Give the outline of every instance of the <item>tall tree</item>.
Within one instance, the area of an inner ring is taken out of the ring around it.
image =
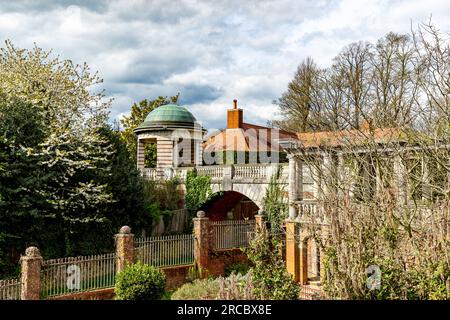
[[[411,38],[407,35],[402,35],[390,32],[384,37],[378,40],[375,47],[375,53],[372,57],[371,63],[373,67],[372,85],[371,96],[369,102],[372,102],[372,117],[376,126],[381,127],[391,127],[397,125],[404,125],[410,123],[411,119],[411,109],[415,101],[417,90],[417,84],[413,79],[413,66],[414,50]]]
[[[319,79],[321,71],[313,60],[314,59],[307,57],[298,67],[293,80],[288,84],[288,88],[275,103],[279,106],[281,113],[284,117],[284,121],[279,122],[276,124],[287,130],[295,132],[298,131],[302,132],[314,129],[317,125],[317,117],[320,113],[320,106],[318,103],[319,100],[317,96],[319,84]]]
[[[103,82],[96,73],[92,74],[86,64],[76,65],[70,60],[62,60],[35,46],[32,50],[17,49],[8,40],[0,52],[0,90],[4,106],[0,112],[1,125],[0,134],[3,138],[3,147],[6,152],[7,171],[1,177],[2,195],[4,199],[1,215],[10,219],[22,219],[20,235],[26,237],[30,236],[37,220],[47,219],[48,224],[54,223],[65,234],[65,239],[58,239],[66,243],[66,254],[71,248],[68,237],[77,227],[82,225],[102,223],[104,206],[113,201],[111,195],[107,190],[106,185],[93,178],[101,172],[110,172],[108,157],[111,152],[111,147],[106,139],[101,136],[99,131],[105,125],[108,115],[111,101],[105,98],[103,91],[95,92],[92,87]],[[26,221],[22,217],[28,217]]]
[[[332,67],[337,75],[340,75],[342,80],[340,89],[345,98],[348,117],[352,117],[352,121],[348,121],[352,128],[359,128],[362,121],[367,120],[362,117],[364,108],[367,108],[370,86],[370,82],[369,80],[371,67],[370,60],[372,55],[371,44],[364,42],[359,42],[357,43],[353,43],[347,46],[334,58],[334,62]]]

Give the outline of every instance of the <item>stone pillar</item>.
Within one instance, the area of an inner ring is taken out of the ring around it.
[[[289,178],[289,185],[288,189],[289,201],[289,219],[294,220],[297,216],[297,209],[295,205],[295,203],[298,199],[297,188],[297,166],[295,157],[293,155],[289,155],[288,157],[289,161],[289,167],[288,165],[289,170],[288,174]]]
[[[205,211],[197,211],[197,218],[193,218],[194,228],[194,257],[195,263],[199,268],[203,269],[207,269],[209,262],[210,240],[210,223],[209,218],[205,217]]]
[[[233,190],[233,182],[232,182],[234,175],[234,165],[224,165],[223,168],[222,191],[229,191]]]
[[[43,259],[38,248],[36,247],[28,247],[25,252],[25,256],[22,256],[20,260],[21,266],[21,300],[39,300],[40,298],[41,285],[40,276],[41,267]]]
[[[137,144],[137,168],[142,172],[145,166],[145,157],[144,148],[145,144],[143,141],[143,140],[138,139]]]
[[[197,166],[201,166],[203,161],[202,156],[203,158],[202,140],[195,140],[194,143],[194,148],[195,152],[194,159],[194,165]]]
[[[338,190],[338,194],[342,196],[342,195],[346,194],[346,193],[349,188],[349,187],[346,183],[347,178],[348,179],[349,175],[347,174],[347,170],[345,166],[344,156],[342,152],[337,153],[337,176],[338,184],[337,182]]]
[[[294,281],[299,281],[299,273],[300,269],[299,262],[300,262],[299,257],[298,233],[298,224],[290,219],[287,219],[285,223],[286,223],[286,266],[287,270],[292,276]]]
[[[123,226],[120,230],[116,237],[116,272],[118,273],[123,270],[125,266],[134,263],[134,236],[131,232],[131,228],[127,226]]]
[[[296,173],[296,200],[298,200],[300,201],[304,199],[303,192],[304,192],[303,187],[303,163],[302,159],[297,159],[296,163],[295,161],[296,167],[295,169]]]
[[[323,197],[327,197],[331,191],[331,187],[333,187],[332,183],[334,179],[333,174],[333,163],[332,156],[329,152],[325,152],[322,156],[321,185],[322,190],[322,195]]]

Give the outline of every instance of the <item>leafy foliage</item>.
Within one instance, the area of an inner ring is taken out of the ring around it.
[[[253,279],[255,286],[255,295],[261,297],[261,299],[286,300],[294,300],[298,299],[299,292],[300,288],[287,271],[283,260],[278,249],[279,242],[270,237],[266,229],[256,231],[255,237],[251,242],[249,247],[244,250],[253,265],[252,269]]]
[[[182,286],[173,293],[171,299],[174,300],[212,300],[216,299],[220,289],[220,284],[214,279],[196,279],[191,283],[187,283]]]
[[[10,262],[15,262],[26,245],[38,245],[45,258],[84,254],[92,254],[109,251],[113,245],[111,238],[120,225],[126,224],[145,228],[151,220],[144,203],[143,184],[124,144],[119,138],[119,132],[110,128],[107,123],[110,101],[105,98],[103,91],[94,91],[102,81],[96,73],[92,74],[86,64],[76,66],[69,60],[62,60],[37,47],[31,50],[17,49],[8,40],[0,52],[0,167],[0,193],[2,199],[0,203],[0,230],[8,235],[1,244],[2,253],[8,252]]]
[[[288,209],[287,194],[284,184],[279,183],[283,168],[282,166],[278,166],[273,174],[270,179],[269,185],[266,189],[266,193],[263,199],[263,206],[264,210],[267,215],[267,220],[271,223],[271,227],[274,232],[278,234],[282,232],[283,221],[287,218]]]
[[[248,262],[237,262],[226,267],[224,271],[224,273],[225,277],[226,277],[232,274],[239,274],[243,275],[247,274],[251,267],[250,263]]]
[[[186,189],[186,196],[185,194],[186,207],[189,211],[191,216],[194,216],[203,204],[208,200],[212,193],[210,185],[211,179],[209,176],[198,176],[195,170],[187,171],[186,183],[185,181]]]
[[[249,272],[244,274],[237,274],[233,273],[228,276],[224,277],[201,279],[196,279],[191,283],[185,284],[172,294],[172,300],[217,300],[215,299],[224,300],[256,300],[257,298],[254,294],[254,286],[252,274],[253,273]]]
[[[174,177],[166,180],[144,180],[145,198],[145,205],[151,217],[157,220],[162,215],[170,215],[175,210],[182,208],[182,191],[179,189],[180,185],[180,181],[178,177]]]
[[[164,273],[153,266],[139,263],[135,263],[127,266],[116,276],[116,283],[115,288],[116,298],[119,300],[158,300],[163,297],[165,290],[165,283],[166,281]]]

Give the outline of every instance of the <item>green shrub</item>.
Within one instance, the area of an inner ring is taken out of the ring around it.
[[[125,267],[124,270],[119,273],[116,278],[115,292],[117,300],[154,300],[161,299],[165,291],[165,276],[163,272],[150,265],[140,264],[142,263],[136,263]]]
[[[220,287],[219,282],[215,279],[195,279],[192,283],[188,283],[181,286],[178,290],[173,293],[171,299],[174,300],[212,300],[216,299],[219,293]]]
[[[232,274],[237,274],[246,275],[250,268],[250,266],[249,262],[237,262],[226,267],[224,271],[224,276],[227,277],[231,275]]]
[[[251,241],[250,245],[245,251],[249,259],[253,263],[252,272],[252,280],[254,284],[254,294],[262,299],[277,300],[294,300],[298,299],[300,288],[287,271],[278,247],[280,245],[276,239],[269,237],[267,230],[256,232],[255,238]]]

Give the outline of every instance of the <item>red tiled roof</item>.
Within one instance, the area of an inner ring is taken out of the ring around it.
[[[292,138],[296,138],[296,134],[282,130],[246,123],[242,123],[241,128],[231,129],[224,129],[208,138],[203,145],[205,151],[242,151],[248,152],[267,151],[279,151],[280,148],[276,139]]]

